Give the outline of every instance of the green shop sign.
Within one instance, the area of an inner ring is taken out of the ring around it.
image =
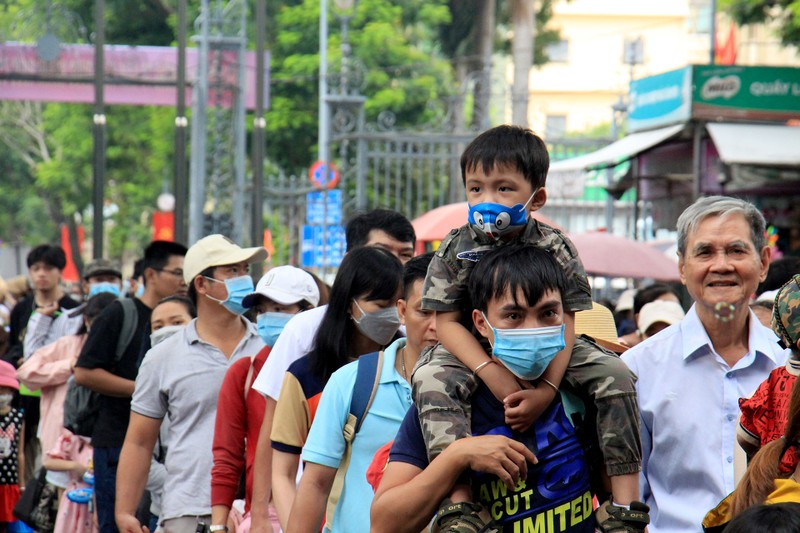
[[[782,121],[800,117],[800,69],[795,68],[773,67],[703,66],[694,66],[693,71],[693,89],[692,118],[715,120],[722,118],[773,121]]]
[[[628,128],[632,132],[686,122],[690,119],[707,120],[739,120],[777,122],[784,122],[791,119],[800,119],[800,68],[747,66],[694,65],[633,81],[630,86]]]

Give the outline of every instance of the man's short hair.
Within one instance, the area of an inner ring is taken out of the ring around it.
[[[165,241],[153,241],[145,248],[144,255],[144,262],[142,271],[147,268],[151,268],[155,270],[162,270],[169,262],[171,256],[185,256],[187,251],[186,247],[180,243]]]
[[[404,266],[403,279],[403,298],[407,301],[409,297],[409,293],[415,282],[420,280],[424,281],[427,275],[428,267],[434,255],[433,251],[414,257],[407,262]]]
[[[683,211],[677,222],[677,244],[678,252],[681,256],[685,255],[688,238],[697,228],[700,223],[707,218],[714,216],[723,217],[735,214],[740,214],[746,218],[751,230],[751,239],[757,253],[766,245],[765,234],[766,222],[761,212],[751,203],[737,198],[722,196],[707,196],[699,199]]]
[[[472,308],[486,312],[489,300],[501,298],[509,291],[515,302],[521,289],[529,306],[535,305],[548,290],[558,290],[563,297],[567,284],[566,275],[553,256],[543,249],[529,245],[509,245],[497,247],[483,256],[470,274],[469,291]]]
[[[27,267],[30,268],[38,262],[42,262],[51,267],[57,268],[59,270],[63,270],[66,265],[66,255],[64,251],[61,247],[47,244],[42,244],[32,249],[26,257]]]
[[[135,261],[133,265],[133,272],[131,277],[134,279],[137,279],[143,276],[144,270],[144,266],[145,262],[144,258],[140,258]]]
[[[393,210],[381,209],[376,209],[357,215],[348,221],[346,228],[346,247],[347,251],[366,244],[371,230],[382,230],[397,241],[415,244],[416,238],[414,228],[408,219],[403,215]]]
[[[462,182],[466,182],[466,173],[473,171],[480,166],[487,175],[496,166],[510,166],[521,173],[534,189],[545,186],[546,179],[549,168],[549,156],[547,148],[543,140],[530,129],[512,125],[501,125],[486,131],[474,139],[465,149],[461,158],[461,168]]]

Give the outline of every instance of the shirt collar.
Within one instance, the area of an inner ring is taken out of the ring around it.
[[[681,323],[681,328],[683,347],[683,358],[686,359],[696,354],[713,352],[713,346],[707,333],[696,311],[696,304],[693,304]],[[749,352],[760,354],[770,359],[773,363],[778,364],[775,346],[778,340],[768,328],[763,327],[754,313],[749,311],[748,328],[749,326],[748,345]]]
[[[197,332],[196,326],[197,318],[194,318],[186,327],[184,331],[189,345],[199,342],[203,342]],[[245,325],[246,331],[243,340],[248,340],[249,337],[257,335],[257,330],[256,325],[243,317],[239,317]]]
[[[406,345],[406,338],[398,338],[384,350],[383,361],[381,372],[380,383],[400,382],[405,383],[403,377],[395,369],[396,358],[400,349]],[[411,372],[414,368],[406,368],[407,372]]]

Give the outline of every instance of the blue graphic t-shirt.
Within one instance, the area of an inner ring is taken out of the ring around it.
[[[560,397],[555,400],[530,429],[522,433],[513,432],[504,422],[503,406],[483,384],[472,398],[472,435],[500,434],[524,443],[540,460],[536,465],[528,464],[528,478],[520,481],[512,492],[495,476],[479,473],[472,473],[473,494],[503,528],[504,533],[593,533],[595,524],[589,480],[589,468],[582,448],[564,410]],[[390,460],[408,463],[423,469],[429,464],[416,408],[412,406],[405,418],[396,437],[390,453]]]

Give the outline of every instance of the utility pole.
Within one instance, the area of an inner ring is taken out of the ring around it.
[[[105,132],[106,118],[104,111],[104,0],[95,0],[95,37],[94,41],[95,49],[94,61],[95,73],[94,79],[95,91],[95,106],[93,118],[93,229],[92,235],[93,245],[93,259],[103,258],[104,206],[104,178],[106,162],[105,157]]]
[[[263,239],[263,177],[265,132],[266,122],[264,116],[264,89],[265,61],[264,57],[265,47],[265,35],[266,11],[265,0],[255,0],[256,14],[256,96],[253,129],[253,153],[252,158],[253,180],[253,199],[251,223],[251,246],[258,246]]]
[[[186,207],[188,190],[187,185],[186,138],[186,131],[188,124],[188,120],[186,116],[185,92],[186,86],[186,27],[187,23],[186,0],[178,0],[178,35],[176,95],[176,101],[177,105],[175,122],[174,143],[175,148],[174,175],[175,210],[174,215],[174,241],[187,244],[186,217]]]
[[[710,24],[709,28],[710,36],[710,43],[709,64],[714,65],[716,62],[716,17],[717,9],[716,0],[711,0],[710,13]]]

